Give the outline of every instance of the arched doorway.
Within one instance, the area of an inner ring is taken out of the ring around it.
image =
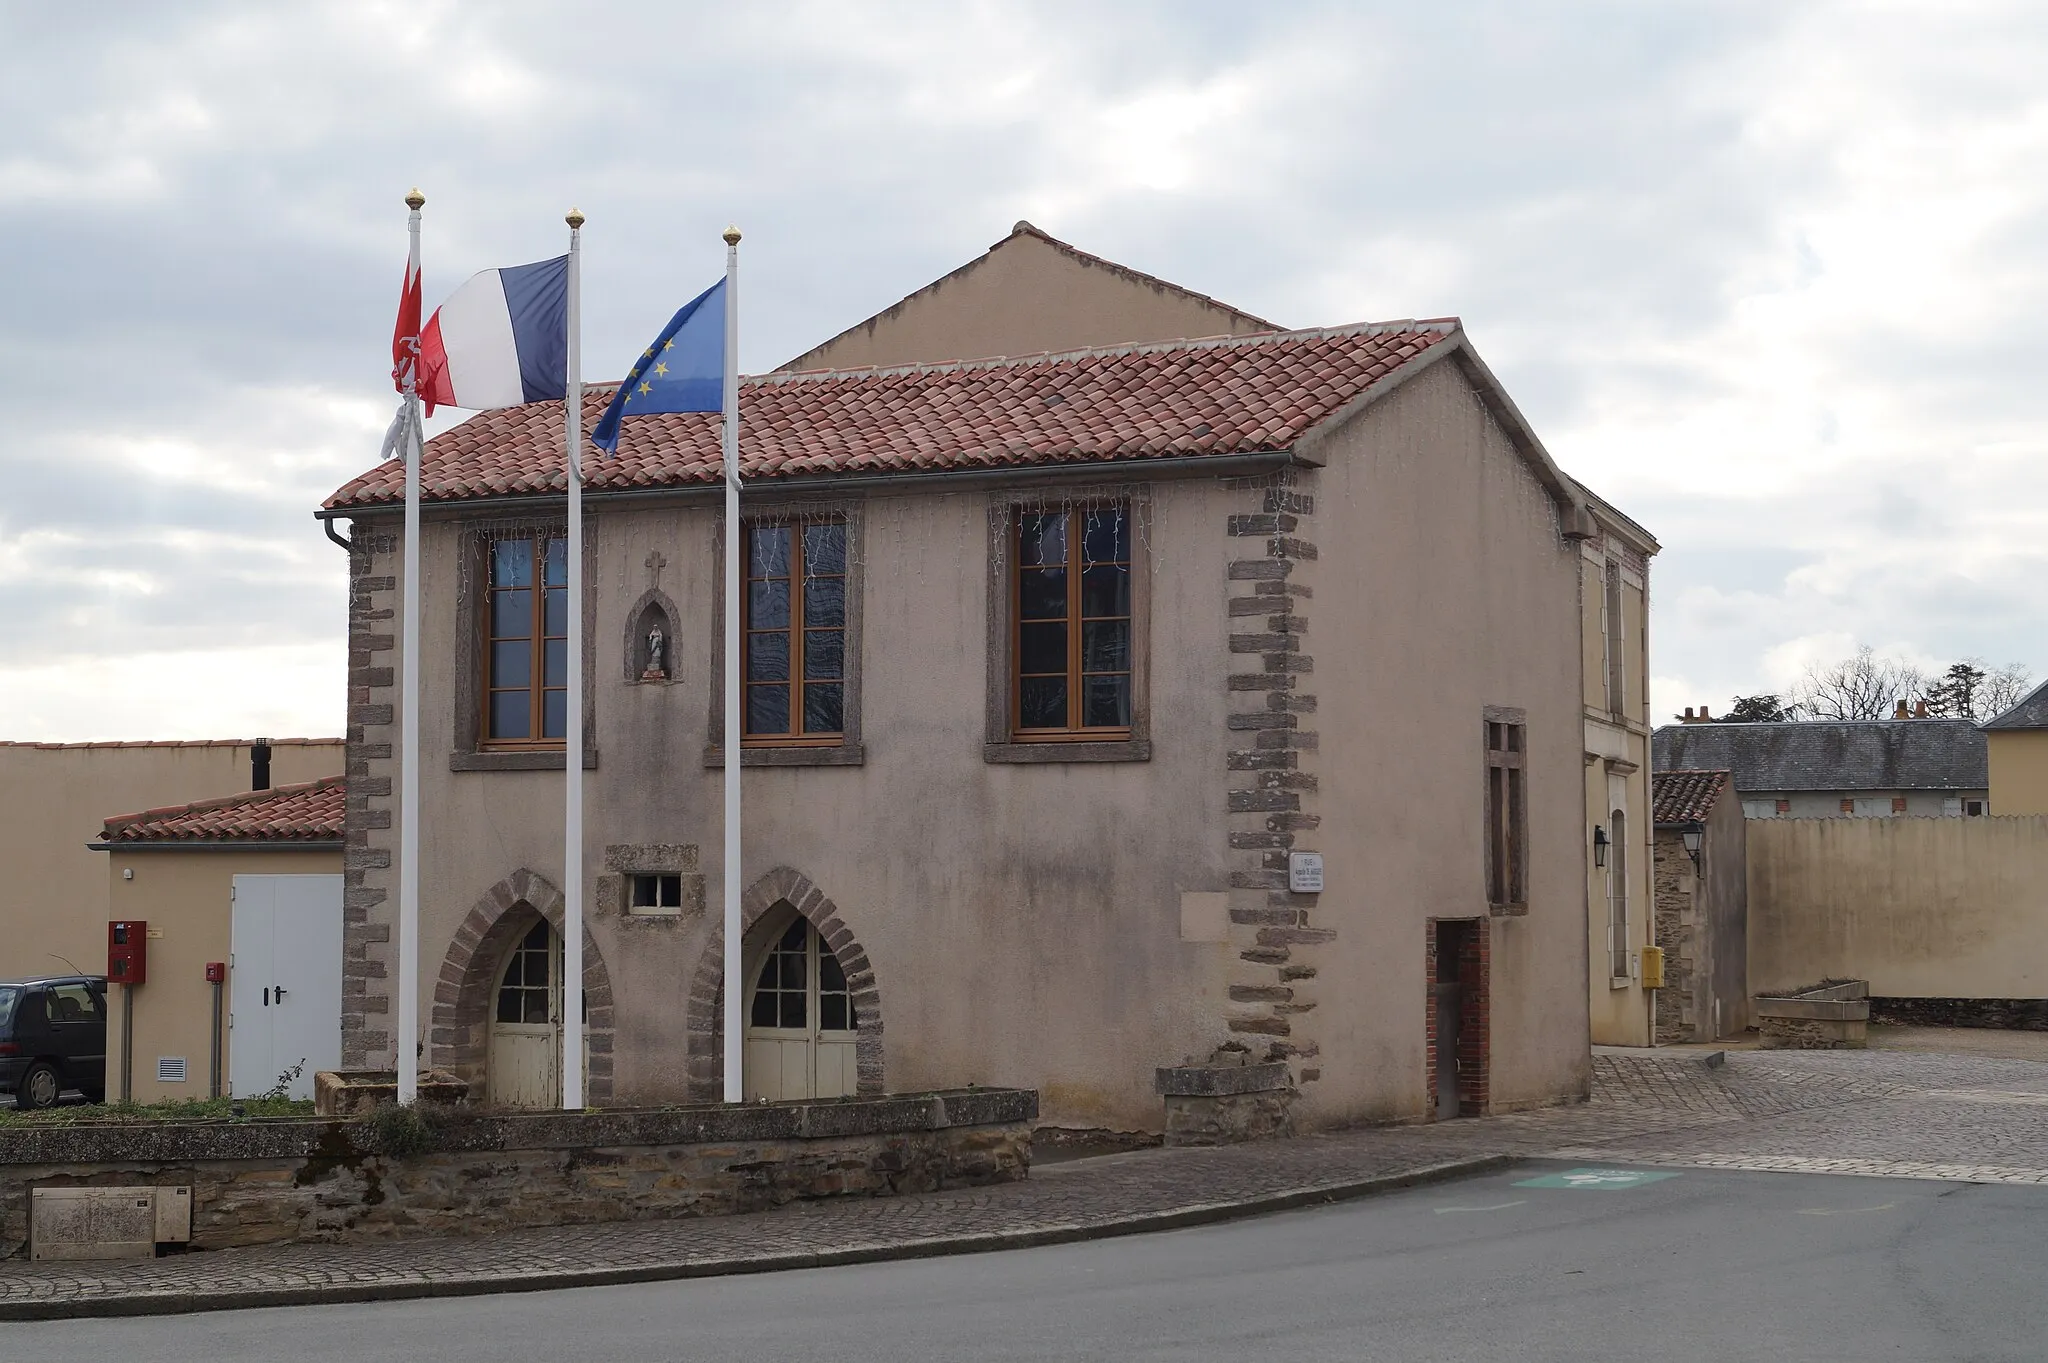
[[[500,966],[493,995],[487,1074],[490,1100],[500,1106],[543,1108],[556,1106],[560,1099],[561,1003],[561,940],[547,920],[536,918],[527,932],[513,943]]]
[[[745,1016],[743,1074],[748,1100],[785,1100],[852,1096],[858,1089],[858,1012],[842,964],[811,922],[785,904],[766,916],[750,936],[746,964],[750,988]]]

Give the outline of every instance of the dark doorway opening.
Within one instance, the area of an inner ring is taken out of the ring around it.
[[[1484,1114],[1488,1100],[1488,962],[1486,924],[1478,919],[1432,921],[1429,957],[1429,1007],[1428,1030],[1429,1100],[1434,1120]]]

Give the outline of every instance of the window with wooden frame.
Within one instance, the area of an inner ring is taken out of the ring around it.
[[[1011,538],[1012,635],[1010,657],[1010,725],[1013,739],[1021,743],[1130,738],[1133,705],[1131,517],[1126,503],[1100,503],[1047,512],[1019,511]]]
[[[566,539],[559,533],[542,531],[493,537],[486,545],[488,584],[483,597],[481,744],[502,749],[559,747],[566,737],[568,592]]]
[[[745,588],[742,605],[743,744],[757,746],[816,746],[841,744],[845,736],[847,651],[847,525],[840,520],[820,522],[762,522],[745,526]]]
[[[1489,904],[1495,912],[1520,912],[1526,908],[1526,863],[1527,829],[1525,759],[1525,727],[1522,712],[1489,708],[1486,715],[1485,869]]]

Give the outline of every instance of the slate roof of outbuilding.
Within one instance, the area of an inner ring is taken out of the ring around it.
[[[1993,730],[2015,730],[2048,728],[2048,680],[2022,698],[2011,708],[1985,723],[1983,728]]]
[[[342,840],[347,778],[335,776],[307,782],[111,817],[105,821],[102,842],[115,845],[236,842],[293,843],[338,843]]]
[[[1288,449],[1307,432],[1398,370],[1463,335],[1455,318],[1078,350],[1026,357],[896,367],[769,374],[741,380],[741,477],[753,481],[835,476],[1247,454]],[[481,413],[428,442],[422,473],[423,502],[565,492],[560,402],[541,402]],[[715,484],[720,480],[718,414],[649,414],[627,419],[615,459],[585,447],[585,487],[595,492]],[[403,500],[403,468],[394,459],[348,482],[326,502],[328,509],[364,508]],[[586,434],[611,398],[613,387],[585,391],[583,415]]]
[[[1938,790],[1983,790],[1989,785],[1986,740],[1978,726],[1968,720],[1904,720],[1670,725],[1653,733],[1652,771],[1728,770],[1739,792]]]
[[[1730,772],[1718,770],[1675,770],[1652,773],[1652,809],[1654,825],[1664,826],[1706,821],[1710,817],[1720,794],[1729,784]]]

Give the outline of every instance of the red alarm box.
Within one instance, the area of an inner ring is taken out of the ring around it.
[[[205,977],[208,982],[217,984],[225,982],[226,974],[225,962],[208,962],[205,967]]]
[[[124,920],[109,922],[107,969],[106,974],[109,983],[140,985],[146,981],[148,926],[143,920]]]

